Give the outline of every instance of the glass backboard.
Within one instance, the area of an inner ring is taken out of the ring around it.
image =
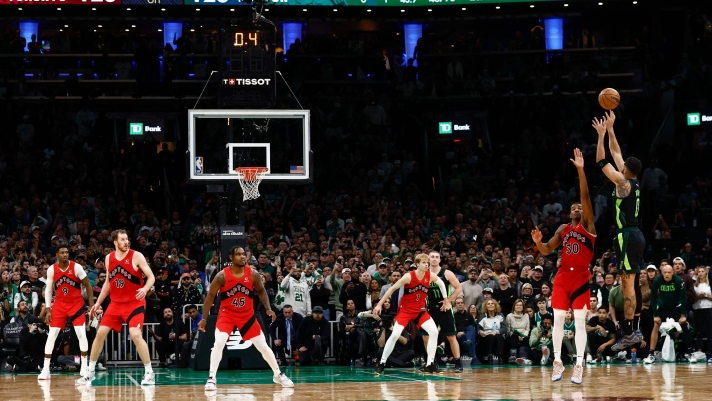
[[[217,184],[238,179],[235,169],[242,167],[265,167],[269,170],[263,179],[263,183],[298,183],[302,181],[311,181],[311,159],[308,110],[236,110],[189,110],[189,143],[187,160],[190,182],[211,183]]]

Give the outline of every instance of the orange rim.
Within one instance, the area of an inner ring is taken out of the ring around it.
[[[234,169],[235,171],[241,173],[244,181],[256,181],[258,176],[264,174],[269,170],[265,167],[239,167]]]

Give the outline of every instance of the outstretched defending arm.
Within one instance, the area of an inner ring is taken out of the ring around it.
[[[571,159],[572,163],[576,166],[578,174],[580,186],[580,191],[582,210],[582,214],[581,223],[588,232],[592,234],[596,234],[595,230],[593,209],[589,194],[586,176],[584,169],[584,159],[581,151],[578,148],[574,150],[574,159]]]

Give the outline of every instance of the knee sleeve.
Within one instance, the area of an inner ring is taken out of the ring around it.
[[[560,324],[562,328],[565,320],[567,311],[562,309],[554,309],[554,314],[553,312],[554,319],[553,326],[555,327],[559,324]]]
[[[642,308],[642,294],[639,280],[637,277],[634,281],[634,288],[636,300],[635,315],[640,315]]]
[[[220,349],[224,348],[224,347],[227,342],[229,338],[229,334],[227,333],[222,332],[216,329],[215,334],[215,341],[214,345],[220,347]]]
[[[435,339],[439,338],[438,337],[438,330],[436,325],[433,320],[429,320],[422,324],[421,328],[427,332],[428,333],[428,337],[432,337]]]
[[[55,343],[60,331],[60,329],[59,328],[51,327],[48,333],[48,337],[45,346],[45,355],[51,355],[53,352]]]
[[[84,325],[80,325],[82,326],[74,326],[74,329],[78,339],[80,351],[83,352],[87,352],[88,350],[88,342],[86,334],[86,330]]]

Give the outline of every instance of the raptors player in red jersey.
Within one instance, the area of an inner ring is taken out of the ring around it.
[[[426,302],[431,281],[440,288],[440,294],[447,294],[444,282],[436,275],[429,273],[429,254],[418,254],[415,259],[417,269],[406,274],[398,281],[392,285],[382,297],[378,304],[373,309],[373,314],[380,315],[384,300],[390,299],[391,295],[404,286],[404,293],[400,302],[392,331],[386,342],[380,362],[376,367],[374,372],[378,375],[382,374],[387,360],[393,350],[402,331],[410,321],[415,321],[417,328],[425,330],[432,339],[438,339],[438,330],[435,323],[428,313],[426,307]],[[427,341],[427,359],[425,373],[440,373],[439,369],[434,361],[438,341]],[[451,309],[449,298],[444,296],[441,311],[445,312]]]
[[[573,308],[575,325],[575,341],[577,357],[571,382],[581,385],[585,349],[587,341],[585,322],[589,306],[589,284],[590,276],[589,267],[592,260],[596,235],[593,210],[589,195],[587,182],[584,170],[584,161],[582,153],[579,149],[575,149],[573,163],[577,169],[579,178],[581,202],[572,204],[570,211],[571,223],[562,225],[557,229],[556,234],[545,244],[541,243],[542,234],[536,227],[532,232],[532,237],[541,253],[547,256],[563,243],[563,249],[560,266],[555,278],[555,283],[551,301],[554,312],[554,321],[552,335],[555,359],[552,376],[553,381],[561,380],[564,370],[564,366],[561,360],[561,352],[566,314],[569,308]]]
[[[105,339],[111,330],[121,332],[123,324],[127,324],[129,332],[140,358],[144,365],[145,371],[141,385],[155,385],[155,378],[152,368],[148,346],[142,335],[142,327],[144,320],[146,295],[155,282],[154,276],[143,255],[129,248],[129,242],[126,230],[118,229],[111,233],[116,251],[110,253],[105,259],[108,277],[94,306],[90,311],[90,316],[96,316],[98,308],[105,299],[110,295],[111,302],[103,316],[92,346],[89,365],[87,373],[76,383],[82,385],[90,385],[95,378],[95,367],[102,350]]]
[[[81,356],[81,367],[80,371],[82,376],[86,373],[88,344],[85,327],[86,319],[86,309],[81,287],[85,287],[90,309],[94,306],[93,292],[84,267],[69,260],[69,252],[66,244],[60,244],[56,250],[57,262],[48,269],[45,290],[45,303],[47,314],[47,320],[51,323],[45,347],[45,355],[44,366],[38,378],[40,380],[46,380],[50,378],[50,362],[56,339],[61,331],[65,329],[68,319],[74,328],[78,339]],[[53,293],[56,294],[53,303]]]
[[[271,310],[267,293],[263,286],[259,273],[246,263],[246,253],[242,247],[236,246],[231,248],[228,256],[232,262],[230,266],[217,274],[211,284],[203,306],[203,318],[198,324],[198,330],[205,332],[208,317],[216,295],[220,291],[220,306],[215,331],[215,340],[210,359],[209,377],[205,386],[205,390],[211,392],[217,390],[216,374],[222,357],[222,353],[231,333],[238,329],[244,341],[250,341],[261,354],[273,371],[273,382],[286,387],[294,387],[293,382],[280,371],[275,356],[267,342],[259,324],[255,318],[253,296],[256,293],[266,310],[267,315],[274,321],[276,317],[275,313]]]

